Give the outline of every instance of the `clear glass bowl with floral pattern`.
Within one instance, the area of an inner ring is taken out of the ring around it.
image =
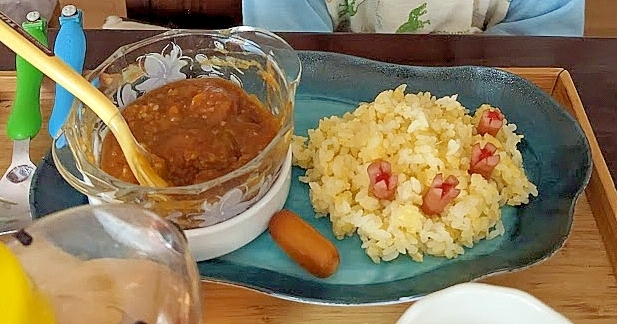
[[[280,174],[290,170],[280,170],[288,152],[293,131],[293,112],[295,91],[301,75],[301,64],[294,50],[283,39],[267,31],[244,26],[223,30],[211,31],[173,30],[120,48],[86,77],[121,110],[147,92],[171,82],[187,78],[220,77],[239,84],[247,93],[256,95],[274,115],[280,124],[280,129],[269,145],[253,159],[243,166],[225,175],[203,183],[181,187],[151,188],[124,182],[102,171],[98,164],[102,141],[108,130],[105,124],[88,108],[79,101],[75,101],[61,135],[56,138],[52,147],[52,155],[59,172],[68,183],[88,197],[91,202],[119,202],[139,204],[177,223],[184,229],[205,227],[222,222],[241,213],[253,205],[263,197]]]

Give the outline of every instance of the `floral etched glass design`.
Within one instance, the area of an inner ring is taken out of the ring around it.
[[[149,188],[123,182],[103,172],[98,166],[101,141],[107,134],[107,128],[97,116],[77,101],[63,130],[69,145],[63,148],[54,146],[54,159],[62,176],[78,190],[92,198],[105,202],[125,202],[139,204],[175,221],[184,229],[210,226],[235,216],[252,206],[265,194],[281,172],[281,168],[288,151],[293,127],[293,101],[301,70],[299,59],[292,48],[277,36],[268,32],[248,27],[239,27],[233,29],[209,32],[174,30],[119,49],[89,76],[90,80],[98,80],[99,88],[120,110],[146,93],[171,82],[189,78],[216,77],[224,78],[241,86],[247,93],[256,95],[280,122],[281,128],[270,144],[254,159],[242,167],[222,177],[200,184],[182,187],[162,188]]]

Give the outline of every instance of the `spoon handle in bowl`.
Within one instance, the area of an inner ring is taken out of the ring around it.
[[[131,170],[141,185],[152,187],[167,187],[167,182],[158,175],[151,165],[148,157],[148,153],[139,145],[117,107],[102,93],[84,78],[34,38],[28,34],[18,25],[0,11],[0,42],[16,53],[79,99],[101,119],[109,128],[118,142],[125,156]]]
[[[110,102],[108,98],[97,89],[78,73],[59,58],[49,49],[27,33],[18,25],[0,11],[0,41],[6,46],[31,64],[58,84],[62,86],[82,101],[91,109],[107,124],[115,115],[119,113],[117,108]]]

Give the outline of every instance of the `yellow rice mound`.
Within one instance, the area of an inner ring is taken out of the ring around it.
[[[308,130],[308,137],[294,136],[292,143],[294,163],[307,171],[299,180],[309,184],[311,204],[319,217],[329,216],[335,236],[340,239],[357,233],[368,256],[376,263],[393,260],[404,253],[420,263],[425,254],[454,258],[464,253],[464,246],[469,248],[482,239],[491,239],[505,233],[499,208],[505,204],[514,206],[527,203],[530,195],[537,196],[537,188],[525,175],[521,153],[516,148],[523,136],[515,133],[516,125],[507,123],[507,119],[496,136],[476,134],[475,129],[482,111],[491,108],[488,104],[480,106],[473,117],[457,100],[457,95],[437,99],[429,93],[405,94],[406,85],[382,92],[370,103],[363,103],[353,112],[321,119],[317,129]],[[439,216],[427,217],[420,209],[423,197],[437,173],[442,173],[444,178],[452,174],[458,178],[460,193]],[[396,196],[392,201],[375,199],[369,192],[368,164],[380,158],[391,163],[393,173],[399,175]],[[472,146],[479,141],[483,147],[486,142],[493,142],[501,159],[488,181],[480,175],[468,173]]]

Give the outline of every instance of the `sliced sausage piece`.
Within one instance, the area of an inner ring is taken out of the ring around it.
[[[452,175],[448,176],[444,182],[442,173],[438,173],[434,178],[428,190],[423,197],[423,204],[421,205],[421,209],[426,215],[432,216],[441,213],[450,202],[459,195],[460,189],[455,188],[459,183],[458,179]]]
[[[391,165],[388,161],[382,160],[376,160],[368,166],[367,170],[370,181],[369,191],[375,198],[389,200],[393,200],[396,192],[398,177],[399,176],[392,174]]]
[[[280,248],[293,260],[310,273],[319,278],[325,278],[331,276],[337,269],[340,262],[339,254],[337,248],[330,241],[299,216],[293,212],[288,210],[281,210],[273,215],[269,223],[268,229],[271,236]]]
[[[472,148],[470,163],[469,173],[476,173],[481,174],[484,178],[489,179],[494,169],[500,160],[500,156],[496,154],[497,148],[491,143],[486,143],[482,149],[479,143],[476,143]]]
[[[483,111],[478,124],[477,129],[478,134],[483,135],[487,133],[495,137],[503,125],[504,116],[498,108],[494,108],[492,109],[488,109]]]

